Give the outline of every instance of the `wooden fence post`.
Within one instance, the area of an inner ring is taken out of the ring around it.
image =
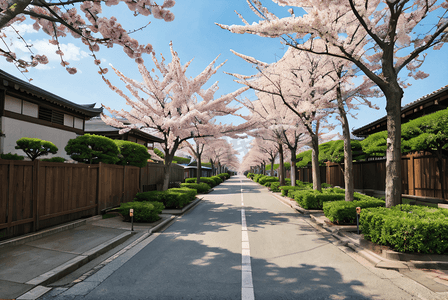
[[[8,196],[8,219],[7,217],[8,222],[8,226],[7,235],[13,235],[12,223],[13,207],[13,196],[14,194],[13,189],[14,183],[13,176],[14,174],[13,169],[14,167],[12,159],[9,164],[9,177]]]
[[[126,164],[123,169],[123,180],[122,197],[122,201],[120,202],[124,203],[126,199],[125,194],[126,196],[125,192],[126,184],[125,185],[126,179],[126,166],[127,168]]]
[[[415,195],[415,180],[414,161],[414,154],[411,154],[410,159],[408,171],[408,175],[409,193],[411,195]]]
[[[97,192],[97,196],[96,203],[97,204],[96,209],[96,213],[94,214],[98,215],[100,211],[100,203],[102,195],[102,162],[99,162],[98,173],[98,182],[97,186],[98,186]]]
[[[35,160],[34,163],[33,170],[33,174],[32,178],[33,182],[33,220],[34,218],[33,227],[33,232],[38,231],[39,227],[39,174],[40,160]]]

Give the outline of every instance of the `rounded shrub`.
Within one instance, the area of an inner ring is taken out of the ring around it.
[[[120,140],[113,140],[120,150],[118,165],[128,165],[140,167],[144,167],[147,165],[147,161],[152,157],[148,152],[148,149],[143,145],[136,143],[128,141]]]
[[[134,221],[137,222],[150,222],[148,223],[154,222],[160,219],[159,215],[164,208],[163,204],[159,202],[129,202],[125,203],[122,203],[117,210],[119,213],[123,215],[126,221],[130,221],[129,213],[131,208],[134,209]]]
[[[211,188],[207,183],[199,183],[201,184],[193,183],[181,183],[180,187],[184,187],[197,190],[197,193],[203,194],[208,192]]]
[[[119,156],[120,151],[118,147],[112,139],[102,136],[90,134],[85,134],[69,140],[65,149],[67,153],[73,160],[84,163],[93,164],[97,164],[101,162],[109,164],[116,164],[119,160],[118,154]]]

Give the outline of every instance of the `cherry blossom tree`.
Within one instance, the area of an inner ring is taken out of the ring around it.
[[[286,44],[301,50],[327,56],[337,57],[352,62],[371,80],[381,89],[386,99],[388,141],[386,159],[386,206],[390,207],[401,203],[401,100],[403,96],[403,87],[407,84],[399,79],[399,73],[405,68],[409,71],[407,75],[417,79],[424,78],[428,75],[419,70],[425,58],[425,51],[431,48],[438,51],[447,39],[448,20],[445,16],[448,12],[448,1],[404,0],[400,1],[384,0],[367,1],[363,0],[344,0],[339,1],[319,0],[272,0],[277,4],[290,7],[291,16],[280,18],[271,13],[258,1],[247,0],[252,9],[260,18],[261,22],[249,24],[243,17],[244,25],[220,26],[235,33],[248,33],[268,37],[281,37]],[[292,7],[305,9],[306,15],[296,16]],[[313,47],[316,40],[325,41],[325,49]]]
[[[320,172],[318,160],[319,153],[318,149],[321,126],[324,125],[326,116],[334,110],[335,106],[331,101],[334,97],[334,84],[326,75],[330,70],[329,60],[323,57],[297,51],[293,48],[289,48],[283,57],[277,63],[267,64],[245,55],[234,53],[257,67],[259,73],[253,76],[247,76],[236,74],[230,74],[236,77],[236,81],[258,91],[257,95],[266,95],[273,100],[263,102],[271,103],[265,111],[274,112],[275,118],[282,119],[275,124],[284,124],[283,131],[277,131],[278,137],[282,144],[286,144],[291,151],[292,167],[291,173],[295,177],[296,152],[303,141],[304,131],[310,136],[313,153],[312,158],[313,189],[321,190]],[[297,130],[293,134],[291,130]],[[248,109],[250,104],[246,103]],[[332,125],[327,128],[332,129]],[[286,134],[287,130],[291,132]]]
[[[139,63],[138,68],[143,79],[142,83],[127,77],[114,67],[115,72],[124,83],[135,100],[116,87],[109,80],[104,79],[110,88],[125,99],[127,105],[132,106],[129,112],[123,110],[117,111],[103,105],[103,107],[113,114],[112,118],[102,113],[102,118],[107,124],[121,129],[120,134],[135,128],[145,130],[157,135],[163,140],[161,144],[165,154],[165,163],[163,189],[167,190],[169,183],[169,178],[172,160],[181,143],[190,139],[219,135],[225,133],[237,132],[246,125],[237,126],[216,124],[213,119],[217,116],[223,116],[236,113],[237,109],[228,106],[235,98],[248,88],[243,88],[215,99],[214,95],[218,88],[217,82],[206,89],[201,88],[223,64],[214,67],[218,57],[209,64],[200,74],[193,78],[186,77],[186,71],[192,60],[182,65],[178,55],[170,44],[172,60],[168,65],[164,64],[165,59],[158,60],[153,52],[153,63],[161,75],[160,79],[153,71],[148,71],[144,64]],[[119,122],[119,118],[128,119],[129,125]]]
[[[76,68],[68,67],[69,62],[64,59],[64,54],[61,49],[60,40],[70,34],[75,38],[79,38],[92,54],[95,64],[100,66],[101,61],[95,56],[101,46],[110,48],[116,45],[122,46],[125,53],[131,58],[140,61],[142,54],[152,52],[151,44],[143,45],[129,35],[139,29],[126,31],[114,16],[108,17],[102,15],[104,6],[113,6],[124,3],[135,16],[141,15],[146,17],[150,15],[157,19],[162,19],[168,22],[174,20],[174,15],[167,9],[174,6],[175,0],[165,0],[161,6],[152,0],[97,0],[93,1],[81,0],[68,0],[64,1],[46,0],[1,0],[0,5],[0,38],[4,44],[0,49],[0,55],[5,57],[7,61],[15,64],[22,72],[26,72],[28,68],[48,63],[47,57],[43,54],[34,53],[32,45],[27,43],[17,25],[29,19],[34,21],[33,27],[36,31],[41,30],[50,36],[49,43],[57,46],[56,54],[60,56],[61,64],[71,74],[76,73]],[[30,52],[30,60],[20,59],[9,47],[7,32],[12,32],[23,42]],[[100,74],[106,74],[107,68],[100,68]],[[147,26],[148,23],[140,29]]]
[[[274,168],[275,160],[278,154],[278,149],[276,144],[271,141],[267,140],[264,140],[260,138],[256,138],[254,141],[254,147],[258,147],[259,151],[261,155],[265,155],[267,156],[271,166],[270,172],[270,176],[274,176]]]
[[[203,153],[203,158],[208,159],[211,164],[213,172],[216,175],[223,172],[223,168],[225,165],[230,166],[237,171],[239,164],[238,158],[236,156],[238,153],[232,146],[228,141],[223,138],[210,138],[205,145]]]

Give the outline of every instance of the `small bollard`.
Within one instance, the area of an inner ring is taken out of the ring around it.
[[[361,208],[360,207],[356,207],[356,212],[357,228],[357,233],[359,236],[359,217],[361,210]]]
[[[134,210],[132,209],[130,209],[131,224],[131,231],[133,231],[133,220]]]

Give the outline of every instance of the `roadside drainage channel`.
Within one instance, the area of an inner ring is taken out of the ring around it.
[[[322,213],[321,211],[306,210],[279,195],[273,194],[274,197],[300,213],[309,216],[314,223],[328,232],[344,246],[348,247],[375,265],[375,267],[395,270],[415,268],[416,269],[435,269],[448,270],[448,256],[446,257],[446,261],[438,261],[433,258],[428,258],[428,261],[418,260],[410,254],[401,253],[390,250],[384,250],[383,256],[375,253],[373,251],[366,249],[360,245],[360,238],[352,238],[345,232],[356,231],[356,226],[352,226],[345,228],[335,228],[328,225],[313,214]]]
[[[122,243],[132,235],[136,234],[136,231],[131,231],[125,232],[115,238],[108,241],[63,264],[58,267],[27,282],[26,284],[35,285],[31,290],[17,298],[17,300],[22,300],[37,299],[47,293],[53,293],[53,296],[61,295],[86,294],[85,291],[90,291],[117,269],[132,257],[159,235],[153,234],[170,225],[179,217],[173,214],[168,218],[154,227],[150,229],[139,238],[83,275],[74,281],[66,287],[53,288],[44,286],[52,283],[64,277],[100,255],[105,253]],[[125,259],[121,259],[104,274],[99,275],[102,279],[96,284],[88,283],[89,289],[83,281],[90,281],[88,279],[121,256]],[[199,204],[202,199],[197,198],[183,209],[174,211],[178,215],[184,214]],[[79,226],[86,224],[87,219],[82,222]]]

